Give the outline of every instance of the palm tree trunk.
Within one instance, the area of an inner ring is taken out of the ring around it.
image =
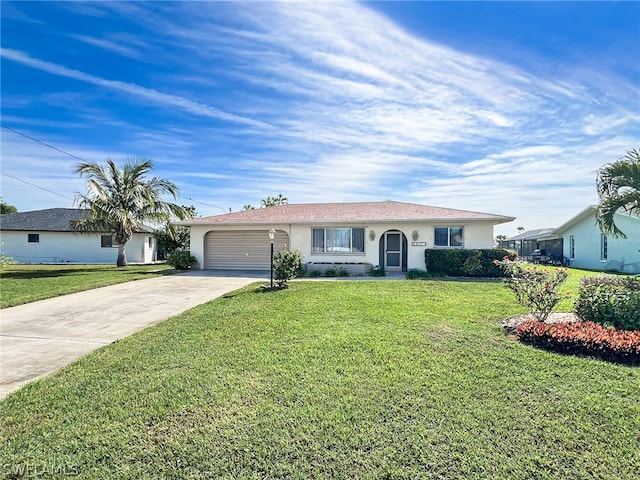
[[[127,266],[127,262],[125,250],[125,245],[121,243],[118,247],[117,267],[125,267]]]

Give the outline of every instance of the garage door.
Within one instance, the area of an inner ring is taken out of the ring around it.
[[[270,243],[267,229],[260,231],[216,231],[208,232],[205,237],[205,269],[229,269],[252,270],[270,270]],[[289,237],[285,231],[276,231],[274,242],[274,251],[278,251],[289,245]]]

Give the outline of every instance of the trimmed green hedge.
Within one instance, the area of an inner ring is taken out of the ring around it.
[[[578,289],[578,296],[574,305],[574,311],[580,318],[621,329],[632,330],[640,330],[640,280],[629,277],[582,277]]]
[[[505,275],[500,266],[494,264],[494,260],[502,260],[506,257],[513,261],[517,256],[516,253],[510,250],[500,249],[425,249],[425,256],[426,270],[432,273],[437,273],[449,276],[490,277],[501,277]]]

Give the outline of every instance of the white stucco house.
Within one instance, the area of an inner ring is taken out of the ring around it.
[[[554,230],[546,239],[562,238],[563,254],[569,261],[570,267],[607,271],[616,271],[630,273],[640,273],[640,218],[630,215],[621,213],[615,214],[615,223],[625,234],[627,238],[615,238],[601,234],[596,222],[596,206],[589,206]]]
[[[191,219],[176,224],[189,226],[191,231],[191,253],[198,261],[198,269],[216,269],[268,270],[270,266],[270,249],[269,230],[275,229],[274,249],[278,250],[286,247],[300,250],[306,264],[366,264],[383,267],[386,271],[406,271],[412,268],[425,269],[424,251],[428,248],[459,248],[464,249],[493,248],[494,225],[512,221],[514,217],[391,201],[380,202],[292,204]]]
[[[73,230],[72,223],[82,218],[88,211],[80,209],[54,208],[48,209],[0,215],[0,240],[2,253],[21,263],[29,264],[38,263],[74,263],[107,264],[115,263],[117,256],[117,245],[111,234],[104,232],[81,234]],[[126,245],[126,255],[129,263],[152,263],[156,258],[157,244],[151,229],[135,233]]]

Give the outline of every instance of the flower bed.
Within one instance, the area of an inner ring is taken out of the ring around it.
[[[519,325],[515,330],[515,334],[520,341],[534,346],[565,353],[586,355],[598,357],[606,360],[635,365],[640,364],[640,331],[617,330],[605,327],[597,323],[588,321],[581,322],[546,324],[538,321],[528,321]]]
[[[323,273],[329,270],[333,270],[337,271],[343,268],[349,275],[360,276],[368,275],[372,269],[372,265],[368,263],[358,262],[308,262],[306,265],[306,269],[307,273],[314,271],[317,271]]]

